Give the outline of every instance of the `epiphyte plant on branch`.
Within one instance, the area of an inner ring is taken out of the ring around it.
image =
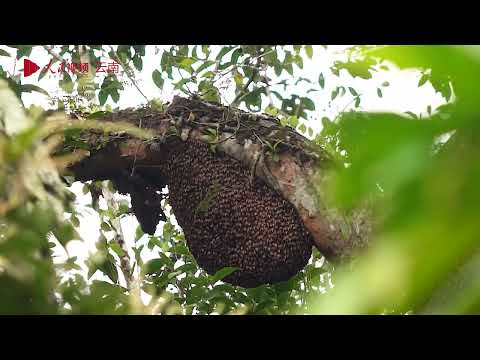
[[[320,56],[328,54],[328,47],[258,45],[149,47],[138,45],[104,46],[19,46],[1,47],[0,56],[14,64],[37,49],[48,53],[58,65],[63,60],[93,65],[107,58],[118,63],[121,73],[98,74],[62,71],[58,86],[68,97],[51,100],[54,107],[47,111],[35,105],[19,111],[30,93],[50,94],[40,87],[44,72],[38,75],[39,86],[28,84],[3,63],[0,69],[2,121],[0,183],[0,281],[2,285],[0,313],[17,313],[278,314],[305,313],[478,313],[477,247],[476,197],[478,130],[474,121],[478,109],[473,97],[479,64],[476,47],[432,46],[357,46],[348,48],[312,76],[296,75]],[[394,86],[377,75],[397,71],[395,67],[417,69],[420,87],[430,86],[444,98],[444,105],[434,108],[428,105],[424,114],[369,113],[360,107],[372,95],[382,100]],[[83,195],[91,196],[91,209],[100,220],[100,235],[93,251],[83,262],[71,249],[86,218],[68,187],[83,182]],[[142,82],[147,56],[158,58],[157,67],[145,78],[168,95],[168,99],[150,98]],[[136,108],[113,109],[128,90],[139,95]],[[139,225],[131,242],[122,221],[134,215]],[[321,132],[315,129],[313,116],[323,120]],[[33,216],[43,219],[37,225],[24,220]],[[39,169],[39,160],[51,165]]]

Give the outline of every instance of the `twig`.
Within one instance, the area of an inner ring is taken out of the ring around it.
[[[252,83],[254,78],[257,73],[255,71],[254,74],[252,76],[244,86],[237,96],[236,96],[231,105],[231,106],[236,107],[245,96],[248,95],[248,92],[246,92],[248,88],[248,86]]]
[[[17,63],[17,59],[15,56],[14,63],[13,72],[11,76],[13,77],[14,74],[15,76],[16,67]]]
[[[342,115],[349,106],[355,101],[357,101],[355,100],[363,94],[358,94],[358,95],[351,100],[351,101],[346,104],[344,108],[340,111],[339,110],[338,116]],[[337,109],[338,111],[338,108]]]
[[[132,83],[136,88],[140,94],[144,97],[148,104],[149,100],[146,96],[141,90],[137,84],[136,81],[131,75],[128,70],[129,70],[127,66],[123,62],[117,55],[115,51],[112,46],[110,46],[111,52],[114,58],[122,67],[127,75],[127,76]],[[141,123],[140,126],[141,128]]]
[[[130,290],[131,286],[132,276],[131,272],[130,259],[127,248],[119,217],[117,217],[111,221],[114,226],[116,234],[115,238],[115,242],[120,246],[124,254],[120,259],[120,267],[124,276],[126,283],[126,287]],[[102,193],[109,207],[113,208],[116,214],[118,210],[118,204],[114,198],[113,193],[104,185],[102,188]]]
[[[117,55],[115,51],[111,45],[110,47],[111,53],[114,58],[122,67],[127,76],[131,82],[142,96],[144,97],[148,104],[149,100],[146,96],[141,90],[133,77],[128,71],[129,69]],[[131,176],[135,175],[134,174],[136,163],[138,149],[139,151],[140,143],[135,150],[134,159],[132,166]],[[140,118],[139,124],[139,128],[142,128],[142,118]]]
[[[190,89],[191,88],[189,88],[187,83],[184,84],[187,90],[187,93],[191,96],[195,95],[194,94]],[[181,78],[180,82],[181,81],[185,79],[185,77],[184,79],[181,73],[179,68],[176,68],[176,69],[179,74]]]
[[[51,48],[45,45],[41,46],[53,57],[58,61],[61,62],[65,61],[60,57],[60,56],[53,51],[53,47]]]

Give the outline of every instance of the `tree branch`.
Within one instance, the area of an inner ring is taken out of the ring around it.
[[[332,158],[325,150],[312,148],[310,141],[291,128],[282,126],[279,120],[266,115],[254,115],[250,113],[195,99],[175,97],[165,113],[154,112],[150,113],[127,110],[104,116],[106,121],[114,117],[130,120],[137,125],[140,118],[145,119],[144,126],[157,133],[160,140],[151,146],[142,140],[128,139],[115,139],[116,143],[102,151],[94,151],[91,156],[72,168],[79,180],[87,180],[100,176],[108,178],[118,172],[120,167],[130,169],[134,161],[142,168],[142,173],[157,177],[161,173],[160,168],[169,149],[177,147],[188,138],[215,145],[218,151],[236,159],[247,169],[255,169],[251,175],[259,178],[295,207],[303,222],[312,235],[314,244],[328,260],[337,260],[350,257],[358,249],[368,245],[368,236],[371,230],[370,212],[365,208],[360,208],[347,217],[339,210],[326,205],[325,194],[329,170],[334,168]],[[219,137],[212,143],[211,137],[205,136],[204,129],[211,124],[217,124]],[[273,151],[276,153],[258,157],[264,147],[269,143],[278,144]],[[342,229],[359,229],[345,234]],[[159,179],[160,183],[151,185],[158,188],[165,179]],[[193,114],[196,121],[185,121]],[[166,137],[170,133],[178,134]]]
[[[110,47],[112,56],[114,57],[114,61],[115,59],[122,67],[127,75],[127,76],[132,83],[138,91],[145,99],[147,102],[148,104],[149,100],[146,96],[141,90],[137,84],[136,80],[133,77],[128,70],[129,70],[128,66],[125,64],[123,62],[117,55],[115,51],[111,45]]]

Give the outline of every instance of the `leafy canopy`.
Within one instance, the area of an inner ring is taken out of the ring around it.
[[[345,49],[343,57],[318,70],[314,78],[297,77],[296,72],[328,50],[326,46],[233,45],[229,46],[175,45],[156,50],[157,67],[151,72],[151,79],[159,91],[168,88],[175,94],[197,95],[204,99],[278,116],[284,126],[291,126],[331,153],[340,165],[322,193],[329,195],[328,201],[348,216],[351,209],[367,202],[373,207],[378,224],[371,239],[371,248],[360,253],[353,263],[335,268],[316,251],[306,268],[288,282],[246,290],[220,281],[236,269],[225,268],[212,275],[205,274],[198,266],[186,247],[184,236],[164,202],[168,221],[152,236],[145,235],[138,226],[133,244],[125,247],[117,240],[123,235],[120,220],[131,217],[128,200],[114,195],[111,184],[98,182],[82,184],[82,192],[92,199],[87,209],[101,221],[95,250],[84,261],[69,252],[69,242],[82,239],[77,232],[87,210],[79,207],[70,179],[61,173],[64,159],[52,154],[59,140],[65,140],[70,152],[85,147],[76,127],[48,127],[44,110],[38,106],[22,107],[25,92],[51,95],[39,85],[24,83],[25,79],[2,65],[0,71],[0,313],[132,314],[183,314],[402,313],[478,313],[480,306],[478,239],[479,225],[480,181],[478,107],[476,90],[480,69],[480,51],[478,46],[356,46]],[[51,98],[52,107],[71,113],[85,111],[98,114],[114,110],[127,86],[135,88],[139,99],[160,110],[164,107],[162,98],[147,98],[136,78],[144,72],[147,49],[144,45],[36,46],[19,45],[0,48],[0,58],[18,61],[37,50],[53,54],[52,64],[58,66],[64,57],[75,63],[90,63],[90,71],[86,73],[60,71],[57,85],[64,96],[60,99]],[[430,85],[445,99],[445,105],[435,109],[428,105],[425,114],[369,113],[362,110],[363,93],[353,84],[362,81],[380,100],[389,87],[389,82],[377,83],[377,73],[395,71],[393,65],[419,71],[419,87]],[[332,104],[348,98],[347,105],[330,120],[311,97],[318,92]],[[103,57],[119,63],[121,72],[97,76],[92,70]],[[321,131],[315,134],[313,122],[321,122]],[[100,194],[111,200],[101,205]],[[47,72],[39,71],[38,84]],[[99,127],[94,121],[87,126]]]

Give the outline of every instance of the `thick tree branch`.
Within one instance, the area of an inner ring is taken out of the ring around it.
[[[165,113],[147,109],[127,110],[105,116],[104,121],[127,121],[138,126],[141,121],[143,126],[156,134],[155,139],[150,141],[139,140],[129,136],[113,139],[100,150],[92,152],[91,156],[71,168],[79,180],[106,179],[118,177],[122,169],[131,169],[134,163],[138,171],[135,173],[151,184],[149,193],[153,194],[167,184],[167,179],[161,176],[159,170],[164,163],[169,151],[188,139],[194,139],[209,143],[218,151],[236,159],[241,162],[246,169],[254,169],[254,175],[262,180],[295,207],[308,230],[312,234],[315,245],[324,256],[330,260],[336,260],[351,256],[356,249],[366,246],[371,226],[368,212],[364,209],[360,209],[347,219],[336,209],[325,206],[325,183],[332,167],[332,160],[325,151],[312,148],[311,142],[291,128],[282,126],[278,120],[266,115],[256,115],[196,99],[190,99],[175,97]],[[92,148],[98,147],[98,138],[89,138]]]

